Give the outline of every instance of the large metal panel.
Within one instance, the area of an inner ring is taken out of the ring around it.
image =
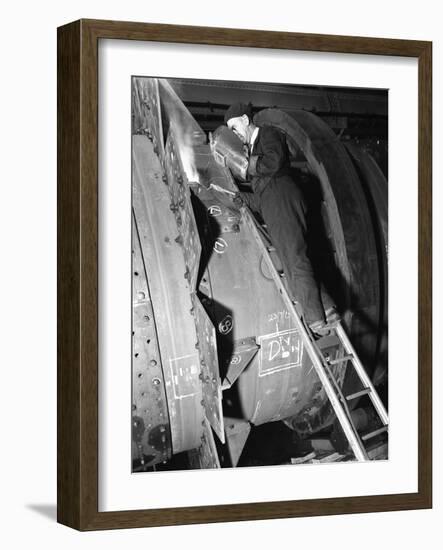
[[[288,311],[263,259],[263,251],[255,238],[245,213],[241,213],[232,201],[228,207],[222,194],[212,190],[200,188],[197,194],[201,237],[203,241],[206,271],[200,284],[200,290],[206,295],[205,306],[217,330],[219,357],[224,378],[232,369],[232,360],[237,361],[239,342],[247,342],[252,339],[261,348],[257,351],[253,345],[249,364],[239,377],[236,384],[245,418],[256,424],[282,419],[295,414],[309,404],[313,394],[319,394],[316,375],[309,359],[304,353],[303,345]]]
[[[190,285],[191,290],[195,289],[197,280],[201,251],[201,247],[191,202],[189,186],[180,159],[180,150],[177,146],[174,139],[174,135],[170,132],[168,136],[165,155],[165,159],[167,182],[167,187],[169,191],[171,200],[169,207],[175,216],[178,234],[175,241],[181,246],[185,261],[187,275]]]
[[[189,451],[188,456],[191,469],[220,469],[220,462],[216,445],[212,430],[208,420],[204,419],[203,426],[204,430],[202,435],[200,444],[198,448]]]
[[[159,157],[154,150],[153,142],[143,135],[135,135],[133,139],[133,206],[139,232],[141,246],[151,293],[151,298],[159,339],[159,345],[165,378],[171,430],[173,453],[194,448],[199,445],[203,427],[204,410],[202,404],[202,386],[200,378],[199,354],[195,346],[197,342],[197,334],[192,311],[191,288],[189,280],[185,277],[186,267],[180,244],[176,243],[177,233],[177,224],[173,213],[170,209],[170,196],[168,188],[163,179],[164,175]]]
[[[216,338],[214,327],[211,321],[197,296],[194,296],[194,307],[195,321],[197,329],[201,370],[201,377],[203,385],[203,401],[207,419],[223,444],[224,442],[224,432],[222,402],[222,391],[219,370]]]
[[[199,236],[192,205],[188,176],[183,168],[182,155],[188,153],[178,145],[176,136],[171,128],[168,135],[165,156],[168,189],[171,197],[170,209],[174,213],[177,225],[178,233],[176,240],[181,247],[185,262],[186,276],[189,281],[192,294],[194,319],[198,336],[198,346],[200,362],[201,377],[203,384],[203,405],[206,412],[206,416],[214,430],[222,441],[224,441],[223,417],[221,399],[221,383],[219,371],[217,348],[214,328],[199,299],[195,294],[200,265],[201,247]]]
[[[158,345],[158,340],[148,285],[141,251],[139,238],[134,216],[133,215],[132,226],[133,310],[132,332],[133,344],[132,369],[132,418],[133,460],[139,461],[138,468],[142,470],[157,463],[165,461],[171,457],[172,453],[170,427],[162,365]]]

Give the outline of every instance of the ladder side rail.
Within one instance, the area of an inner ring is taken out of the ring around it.
[[[337,322],[336,331],[338,336],[342,342],[347,353],[353,355],[353,359],[351,361],[360,379],[365,386],[370,389],[369,396],[378,414],[384,425],[389,425],[389,419],[388,414],[378,394],[367,373],[359,359],[357,354],[340,322]]]
[[[359,462],[369,460],[366,451],[349,418],[346,414],[342,405],[325,371],[322,361],[297,312],[297,311],[284,286],[269,254],[263,242],[252,214],[246,206],[242,206],[242,210],[245,219],[250,227],[255,238],[262,250],[272,276],[278,288],[287,307],[294,319],[307,351],[312,361],[317,374],[324,387],[336,415],[355,456]]]

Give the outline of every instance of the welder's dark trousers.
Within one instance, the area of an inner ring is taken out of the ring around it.
[[[307,254],[306,231],[306,205],[300,190],[294,181],[288,175],[270,180],[261,193],[241,193],[242,198],[253,212],[260,215],[265,223],[272,243],[282,263],[292,297],[300,304],[306,321],[310,324],[316,321],[325,319],[324,311],[333,305],[332,300],[324,290],[321,297],[319,286],[315,280],[312,266]]]

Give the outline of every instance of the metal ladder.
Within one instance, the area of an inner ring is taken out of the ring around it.
[[[282,273],[277,270],[270,254],[273,248],[266,243],[266,238],[250,210],[245,206],[241,207],[245,222],[250,228],[262,252],[270,272],[286,306],[293,318],[317,374],[325,390],[344,433],[355,456],[358,461],[369,461],[364,442],[388,430],[389,421],[387,412],[379,396],[359,359],[357,354],[340,322],[333,324],[331,330],[338,340],[339,344],[343,348],[344,356],[332,360],[322,352],[310,331],[305,325],[287,291],[282,279]],[[354,425],[347,402],[367,394],[382,423],[380,428],[360,437]],[[331,370],[331,366],[341,363],[344,367],[350,361],[363,387],[361,390],[345,397]]]

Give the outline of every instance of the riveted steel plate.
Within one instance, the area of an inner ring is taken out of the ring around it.
[[[208,420],[206,418],[203,423],[203,428],[204,428],[199,447],[190,451],[188,455],[191,469],[216,469],[220,468],[220,462],[212,430]]]
[[[166,147],[165,159],[167,179],[171,202],[169,207],[174,214],[177,226],[177,235],[175,238],[182,248],[183,253],[187,269],[189,273],[190,288],[194,289],[197,281],[201,250],[201,246],[191,201],[190,191],[186,174],[183,169],[180,157],[183,152],[176,143],[171,131],[168,136]]]
[[[137,467],[142,469],[164,461],[172,456],[171,437],[164,378],[158,345],[157,335],[152,307],[136,224],[133,215],[132,224],[132,256],[133,306],[132,336],[133,340],[132,371],[132,409],[133,460]]]
[[[145,135],[152,141],[154,149],[162,159],[164,152],[164,142],[162,125],[161,120],[161,105],[160,101],[158,79],[154,78],[149,78],[133,77],[132,82],[133,110],[133,133],[141,133]]]
[[[170,209],[170,195],[163,179],[164,174],[158,154],[155,153],[153,143],[145,136],[137,135],[133,137],[133,205],[151,296],[152,306],[155,318],[167,395],[173,454],[194,448],[199,444],[203,429],[204,410],[202,406],[202,389],[198,353],[195,347],[197,336],[192,309],[191,293],[192,289],[186,275],[186,267],[181,247],[175,240],[177,236],[177,227],[174,214]]]
[[[196,295],[194,301],[195,322],[196,324],[198,337],[201,372],[203,387],[203,398],[206,417],[223,444],[224,442],[224,434],[221,383],[218,362],[217,348],[215,330],[213,325],[201,303]]]

